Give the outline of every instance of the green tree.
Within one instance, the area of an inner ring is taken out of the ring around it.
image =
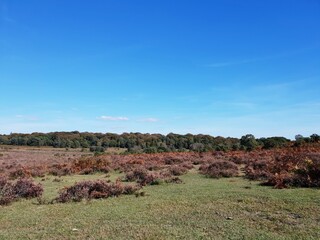
[[[311,142],[319,142],[320,140],[320,136],[317,134],[313,134],[310,136]]]
[[[254,150],[255,149],[259,146],[259,144],[255,138],[254,135],[250,134],[248,134],[246,135],[241,137],[240,142],[241,145],[245,150],[250,151]]]

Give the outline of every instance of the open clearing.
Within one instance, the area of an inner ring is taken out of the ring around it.
[[[192,169],[188,174],[181,176],[184,184],[163,184],[155,186],[147,186],[142,189],[147,195],[143,197],[136,197],[132,195],[124,195],[119,197],[99,200],[84,201],[77,203],[38,205],[37,200],[21,200],[5,207],[1,207],[0,218],[0,239],[7,239],[320,239],[320,204],[319,189],[277,189],[261,186],[256,182],[248,181],[240,177],[235,178],[211,179],[198,174]],[[64,186],[71,185],[76,181],[87,179],[106,179],[105,174],[96,174],[92,175],[75,175],[62,177],[60,182],[53,182],[54,176],[47,176],[43,182],[40,178],[36,180],[43,184],[45,189],[44,198],[51,199],[57,195],[57,191]],[[109,179],[114,180],[120,175],[112,173]]]

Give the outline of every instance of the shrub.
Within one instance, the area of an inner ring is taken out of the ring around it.
[[[0,176],[0,192],[7,183],[8,181],[8,179],[2,176]]]
[[[54,176],[64,176],[69,175],[74,172],[72,170],[67,164],[55,164],[50,167],[49,174],[50,174]]]
[[[101,146],[91,146],[90,149],[91,152],[101,153],[105,152],[105,148]]]
[[[302,154],[300,155],[289,155],[276,158],[275,165],[279,165],[280,161],[282,164],[281,168],[274,168],[270,170],[274,170],[273,174],[268,179],[265,184],[271,185],[277,188],[282,188],[294,186],[295,187],[320,187],[320,154]]]
[[[252,180],[264,180],[263,185],[267,185],[274,186],[275,188],[298,187],[320,187],[320,154],[316,153],[300,152],[291,152],[277,152],[272,156],[261,158],[263,159],[249,161],[245,169],[246,173],[246,177]]]
[[[171,156],[169,155],[165,157],[164,162],[164,163],[168,165],[172,165],[176,164],[184,162],[182,161],[184,160],[176,156]]]
[[[62,203],[74,201],[78,202],[84,199],[88,200],[93,199],[113,197],[116,197],[122,194],[132,194],[139,190],[141,187],[130,185],[125,185],[119,182],[113,183],[109,183],[105,181],[99,180],[94,181],[84,181],[77,183],[71,187],[67,187],[61,190],[58,197],[54,200]]]
[[[0,205],[8,205],[15,200],[16,200],[16,197],[13,190],[13,186],[11,182],[6,182],[6,184],[1,188],[0,193]]]
[[[184,182],[178,177],[172,177],[165,180],[166,183],[173,183],[180,184]]]
[[[16,196],[16,197],[23,198],[33,198],[41,196],[43,192],[43,188],[41,184],[36,184],[30,179],[18,179],[18,180],[13,186],[13,190]]]
[[[78,172],[81,174],[90,174],[96,172],[100,172],[107,173],[111,170],[109,166],[108,166],[110,163],[108,159],[107,159],[91,157],[89,158],[85,158],[78,160],[73,161],[71,167],[74,172]]]
[[[127,173],[126,172],[125,179],[127,181],[135,181],[141,185],[141,186],[150,185],[155,185],[159,184],[159,180],[161,177],[160,175],[155,173],[149,172],[144,168],[142,167],[134,169],[134,170]]]
[[[297,165],[295,168],[294,172],[295,178],[293,179],[300,179],[299,184],[304,187],[320,187],[320,155],[318,154],[308,154],[301,162],[301,166]],[[297,182],[295,182],[296,184],[297,186]]]
[[[30,169],[30,173],[32,177],[45,177],[45,170],[43,168],[39,167],[35,167],[35,168]]]
[[[0,205],[7,205],[19,198],[30,198],[41,197],[43,192],[43,188],[41,184],[36,184],[30,179],[18,179],[18,181],[14,183],[6,180],[7,179],[1,178],[0,181]]]
[[[9,178],[11,179],[24,178],[31,177],[31,173],[27,168],[23,167],[20,167],[16,168],[9,172]]]
[[[189,168],[185,166],[181,165],[173,165],[169,167],[168,170],[170,173],[171,174],[175,176],[179,176],[184,174],[187,173]]]
[[[237,176],[238,174],[238,166],[234,163],[230,161],[221,160],[217,160],[209,164],[207,164],[201,165],[199,169],[201,173],[209,177],[213,178],[230,177]]]
[[[132,184],[128,185],[123,185],[123,194],[129,195],[133,194],[137,191],[140,190],[141,187],[137,185],[133,185]]]
[[[236,164],[246,164],[247,163],[247,159],[243,157],[237,156],[232,156],[230,160]]]
[[[247,178],[251,180],[267,180],[270,176],[271,175],[268,169],[268,167],[270,164],[270,160],[264,159],[259,159],[261,160],[252,161],[247,164],[245,168],[245,173]]]
[[[79,172],[81,175],[88,175],[94,173],[94,170],[91,168],[86,168]]]
[[[141,167],[137,168],[135,168],[135,169],[131,171],[126,173],[125,178],[126,181],[132,181],[141,180],[145,178],[147,176],[148,172],[145,168]]]

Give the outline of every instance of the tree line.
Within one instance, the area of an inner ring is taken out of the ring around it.
[[[171,133],[166,135],[158,134],[130,133],[117,134],[111,133],[94,133],[74,131],[70,132],[34,133],[30,134],[12,133],[8,135],[0,135],[0,145],[34,146],[38,147],[45,146],[49,146],[57,148],[90,148],[91,151],[102,152],[109,148],[126,148],[128,153],[146,153],[195,151],[199,152],[210,151],[251,150],[258,148],[268,149],[285,147],[289,145],[293,142],[297,145],[312,142],[319,142],[320,138],[318,134],[313,134],[309,137],[304,137],[300,135],[296,135],[296,140],[292,141],[283,137],[255,138],[253,134],[248,134],[240,138],[224,137],[219,136],[215,137],[209,135],[197,134],[198,135],[188,134],[183,135]]]

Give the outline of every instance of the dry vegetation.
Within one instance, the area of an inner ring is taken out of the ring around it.
[[[313,145],[306,147],[296,147],[273,150],[240,151],[220,152],[209,152],[197,153],[193,152],[177,153],[145,154],[122,155],[106,154],[96,156],[76,150],[72,151],[48,148],[2,148],[0,162],[1,166],[0,171],[2,177],[1,194],[2,204],[7,204],[21,196],[16,193],[19,185],[14,185],[34,176],[44,178],[47,174],[59,177],[74,174],[86,175],[97,173],[119,172],[124,174],[114,186],[104,182],[88,182],[78,183],[69,189],[64,189],[56,199],[59,202],[66,202],[72,200],[88,199],[101,197],[116,196],[125,191],[126,185],[120,185],[120,181],[125,182],[136,182],[140,188],[149,185],[157,185],[163,182],[172,183],[182,183],[178,176],[185,174],[191,169],[197,169],[199,173],[211,178],[234,177],[241,175],[251,180],[259,180],[262,184],[274,186],[276,188],[299,187],[320,187],[320,152],[318,147]],[[108,189],[116,187],[120,188],[114,193],[110,193]],[[15,183],[10,182],[6,179],[20,179]],[[29,187],[34,188],[30,181]],[[42,194],[38,191],[37,198]],[[10,187],[16,189],[11,192]]]
[[[162,219],[181,221],[181,226],[195,221],[203,226],[201,233],[213,236],[209,229],[213,222],[222,229],[227,229],[224,221],[235,221],[232,230],[220,233],[221,238],[240,235],[254,238],[261,236],[281,238],[276,227],[285,228],[287,236],[302,236],[306,230],[310,236],[317,236],[315,231],[317,219],[312,213],[317,211],[316,207],[311,208],[300,204],[304,201],[314,204],[315,195],[319,192],[302,192],[310,194],[302,197],[298,189],[284,203],[278,200],[287,197],[273,188],[293,188],[297,187],[312,188],[318,191],[320,180],[320,147],[316,145],[268,150],[215,152],[194,152],[121,155],[123,154],[104,154],[95,156],[86,152],[47,148],[2,148],[0,154],[0,204],[12,210],[10,213],[2,212],[8,218],[17,211],[22,211],[19,206],[34,209],[32,205],[26,205],[22,199],[36,198],[33,203],[46,209],[54,208],[61,215],[65,208],[70,210],[70,216],[85,225],[88,220],[101,224],[94,218],[97,212],[112,211],[97,203],[92,204],[98,208],[91,212],[84,212],[82,217],[76,217],[72,204],[80,204],[84,202],[95,202],[94,199],[106,199],[110,202],[119,203],[109,222],[113,230],[106,235],[99,233],[103,237],[111,236],[116,237],[118,225],[115,219],[130,217],[127,222],[140,216],[141,212],[131,212],[127,208],[122,210],[124,206],[133,204],[133,208],[143,212],[143,203],[157,201],[157,205],[147,211],[155,216],[143,215],[135,220],[150,223],[160,214]],[[141,237],[139,234],[123,230],[127,237],[138,238],[148,237],[153,238],[166,237],[167,227],[157,236],[157,229],[152,230]],[[189,225],[178,234],[189,238],[204,238],[187,231]],[[254,229],[243,231],[244,222],[246,227],[259,226],[263,229],[275,228],[258,233]],[[297,224],[302,228],[296,234],[289,224]],[[22,218],[21,228],[28,224],[29,214]],[[308,222],[302,213],[306,211],[313,216]],[[265,199],[273,194],[277,197],[270,202]],[[73,238],[67,233],[62,233],[61,238]],[[282,211],[284,206],[291,211],[289,215]],[[127,194],[143,197],[141,201]],[[87,235],[80,235],[79,239],[85,239]],[[97,226],[87,226],[93,231]],[[56,233],[52,232],[50,237],[56,237]],[[264,187],[258,185],[268,185],[273,187]],[[178,225],[173,224],[176,232]],[[22,238],[26,235],[15,235]],[[239,222],[233,219],[239,217]],[[167,207],[172,211],[166,212]],[[187,209],[180,209],[180,205]],[[223,178],[232,178],[224,181]],[[100,218],[107,217],[101,214]],[[173,205],[179,202],[179,206]]]

